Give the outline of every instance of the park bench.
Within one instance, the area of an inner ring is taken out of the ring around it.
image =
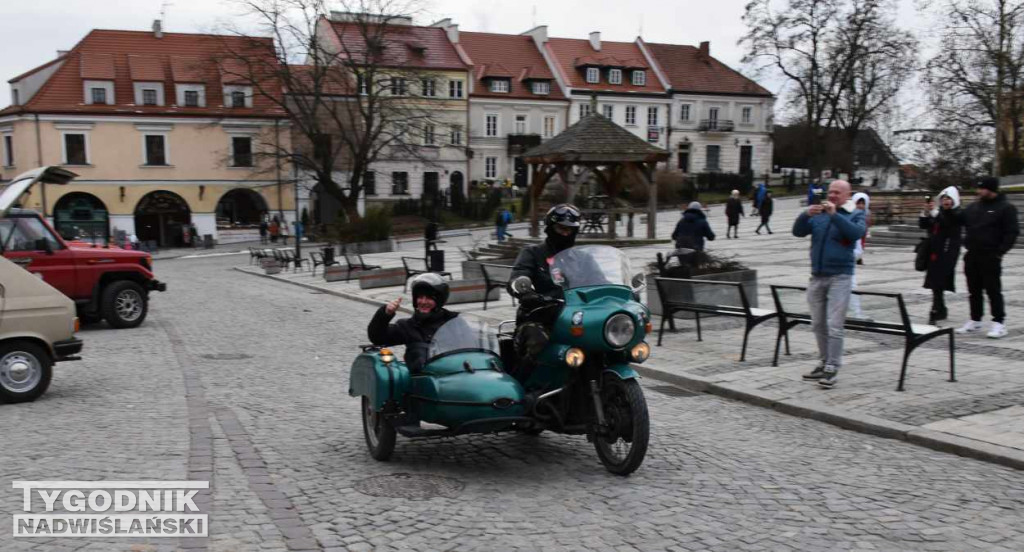
[[[745,361],[749,333],[758,325],[777,316],[776,312],[764,309],[752,308],[740,282],[732,282],[656,277],[655,281],[662,307],[662,320],[659,328],[658,345],[662,345],[662,334],[667,320],[671,330],[675,330],[673,315],[678,312],[693,312],[695,317],[698,341],[702,341],[701,326],[701,315],[737,317],[746,320],[740,361]]]
[[[345,250],[343,254],[348,270],[348,276],[346,282],[350,279],[353,272],[380,269],[381,265],[375,265],[367,264],[359,253],[351,253]]]
[[[511,279],[513,266],[488,263],[480,263],[480,267],[485,281],[484,305],[482,309],[487,310],[487,305],[488,301],[487,296],[492,289],[505,289]],[[513,307],[515,304],[515,299],[513,295],[512,300]]]
[[[923,324],[915,324],[911,322],[902,294],[860,291],[854,290],[853,294],[860,296],[863,310],[871,311],[875,316],[884,316],[885,320],[877,320],[866,317],[862,318],[847,316],[844,329],[848,330],[898,336],[905,338],[902,364],[896,391],[903,391],[909,356],[918,346],[932,339],[945,335],[949,337],[949,382],[955,382],[955,349],[953,329]],[[772,366],[777,366],[781,340],[786,339],[786,355],[790,354],[789,349],[788,330],[798,324],[812,324],[806,299],[806,287],[777,285],[771,285],[771,290],[779,320],[779,327]]]
[[[333,259],[329,260],[325,260],[322,253],[312,252],[310,254],[310,260],[312,267],[312,275],[316,276],[315,275],[317,266],[322,266],[325,268],[340,264],[337,260]]]
[[[280,251],[285,264],[285,266],[291,263],[293,272],[299,270],[307,261],[305,258],[299,257],[293,249],[284,249]]]
[[[407,287],[409,279],[420,274],[429,273],[433,272],[446,277],[452,281],[452,273],[445,271],[432,271],[428,269],[428,263],[426,258],[418,257],[412,257],[402,256],[401,260],[406,273],[405,278]]]

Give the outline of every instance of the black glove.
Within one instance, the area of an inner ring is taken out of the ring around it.
[[[525,308],[531,310],[541,306],[546,303],[546,298],[543,296],[533,291],[527,291],[520,296],[520,303]]]

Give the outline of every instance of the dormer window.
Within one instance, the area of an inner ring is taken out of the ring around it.
[[[164,98],[163,83],[157,82],[133,82],[135,105],[154,106],[160,106],[165,105]]]
[[[608,80],[610,84],[622,84],[622,69],[611,69],[608,76]]]
[[[595,83],[599,83],[600,79],[600,71],[598,68],[590,67],[586,69],[586,82],[591,84]]]
[[[494,93],[508,93],[510,88],[508,80],[502,79],[494,79],[490,81],[490,91]]]
[[[106,104],[107,102],[106,89],[101,87],[95,87],[90,89],[92,104]]]
[[[113,105],[114,101],[114,85],[113,81],[96,80],[83,80],[84,98],[84,103],[88,105]]]
[[[189,90],[184,92],[184,105],[187,107],[199,107],[199,95],[198,91],[193,90]]]
[[[157,89],[143,89],[142,93],[143,101],[143,105],[150,106],[157,106]]]
[[[646,72],[642,70],[634,70],[632,73],[632,84],[636,86],[646,86]]]
[[[231,93],[231,108],[245,108],[245,93],[241,91],[235,91]]]
[[[201,84],[176,84],[176,105],[187,107],[206,107],[205,87]]]
[[[253,108],[253,99],[252,88],[248,86],[229,85],[223,87],[224,101],[224,106],[231,108]]]
[[[546,95],[550,93],[550,83],[547,81],[534,81],[532,84],[532,93],[539,95]]]

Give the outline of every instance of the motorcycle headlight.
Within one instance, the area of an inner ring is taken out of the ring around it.
[[[565,361],[567,365],[573,368],[577,368],[581,366],[585,360],[585,356],[582,350],[578,348],[571,348],[565,352]]]
[[[385,363],[391,363],[395,358],[391,350],[387,348],[380,349],[380,360]]]
[[[623,313],[618,313],[609,318],[606,323],[604,329],[604,336],[608,344],[615,349],[620,349],[626,346],[633,337],[636,329],[636,324],[634,320],[630,315]]]
[[[631,353],[630,352],[631,359],[635,362],[641,363],[648,359],[650,354],[650,346],[646,343],[641,343],[632,348]]]

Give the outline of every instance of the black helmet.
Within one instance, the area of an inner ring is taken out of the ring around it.
[[[549,209],[545,216],[545,229],[555,224],[575,228],[580,227],[581,214],[579,209],[571,204],[564,203],[553,206]]]
[[[413,279],[411,288],[414,306],[418,296],[425,295],[434,299],[437,304],[437,310],[445,305],[449,297],[450,293],[448,283],[439,274],[433,273],[424,273],[417,276]]]

